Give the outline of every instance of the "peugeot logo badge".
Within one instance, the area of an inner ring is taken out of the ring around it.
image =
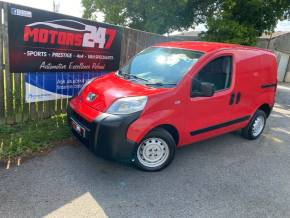
[[[91,92],[87,95],[87,99],[86,97],[87,101],[91,102],[95,100],[97,98],[97,94]]]

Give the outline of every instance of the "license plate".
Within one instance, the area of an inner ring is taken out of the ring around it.
[[[85,128],[84,128],[79,124],[75,121],[73,120],[71,120],[71,125],[72,127],[80,136],[85,137],[86,133]]]

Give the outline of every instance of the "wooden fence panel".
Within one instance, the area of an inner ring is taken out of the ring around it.
[[[25,103],[25,87],[26,89],[25,84],[25,74],[23,74],[25,73],[21,74],[21,121],[24,122],[28,120],[29,118],[29,104]]]
[[[18,123],[22,121],[22,110],[23,110],[21,102],[22,98],[22,92],[21,88],[22,88],[21,74],[14,74],[13,83],[13,98],[14,96],[13,103],[13,107],[15,116],[15,120],[17,124]]]
[[[7,123],[15,123],[16,121],[14,113],[13,104],[13,98],[14,100],[13,92],[14,94],[13,85],[13,77],[11,73],[10,74],[9,63],[8,39],[9,41],[8,34],[8,8],[7,10],[8,5],[4,3],[4,34],[3,32],[4,50],[3,54],[4,56],[4,66],[5,64],[4,73],[5,79],[6,81],[4,85],[5,90],[4,94],[6,98],[5,100],[6,102],[6,113],[5,118]]]
[[[4,80],[3,61],[3,51],[4,53],[3,47],[4,49],[3,42],[3,34],[4,24],[3,26],[4,20],[2,20],[2,14],[4,9],[3,8],[3,2],[0,2],[0,124],[4,122],[5,116],[5,111],[4,94]]]

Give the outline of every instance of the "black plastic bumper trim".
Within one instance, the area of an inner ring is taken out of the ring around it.
[[[212,131],[217,129],[226,127],[232,125],[242,122],[246,121],[251,117],[249,116],[246,116],[233,120],[223,123],[212,126],[205,128],[197,130],[190,132],[190,135],[193,136],[200,134],[205,133],[209,131]]]
[[[85,137],[80,136],[77,132],[72,129],[73,134],[82,142],[94,153],[99,156],[111,159],[126,161],[130,161],[132,158],[136,147],[136,143],[127,139],[127,131],[130,125],[140,116],[141,112],[139,112],[127,115],[115,115],[103,113],[97,117],[94,121],[90,122],[86,121],[83,117],[69,107],[67,109],[69,125],[71,125],[71,119],[72,119],[89,130]]]
[[[275,87],[276,89],[277,84],[263,84],[262,86],[261,84],[261,88],[270,88]]]

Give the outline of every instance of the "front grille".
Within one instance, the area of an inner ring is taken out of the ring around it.
[[[74,120],[81,125],[86,128],[86,133],[85,138],[81,136],[74,130],[72,130],[75,136],[87,146],[91,151],[95,152],[94,145],[96,128],[96,124],[93,123],[95,122],[89,122],[71,108],[69,108],[69,118],[73,119]]]
[[[81,124],[82,125],[88,129],[91,129],[92,128],[92,124],[93,123],[89,122],[73,110],[71,108],[71,117]]]

